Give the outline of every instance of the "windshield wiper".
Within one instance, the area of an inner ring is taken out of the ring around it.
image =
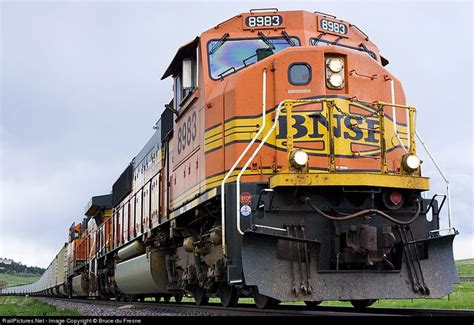
[[[274,45],[263,33],[259,31],[258,34],[259,36],[267,46],[273,50],[275,50],[275,46]]]
[[[229,33],[225,33],[217,42],[211,49],[209,52],[209,55],[211,55],[215,53],[224,43],[226,39],[230,36]]]
[[[376,54],[368,49],[365,44],[361,43],[359,46],[362,50],[369,54],[372,58],[376,60],[377,59]]]
[[[282,33],[285,39],[288,43],[289,44],[293,47],[296,46],[296,45],[292,39],[290,37],[287,32],[283,30]]]
[[[223,80],[223,78],[230,74],[234,73],[238,70],[236,68],[232,66],[233,67],[230,67],[218,75],[219,79]]]

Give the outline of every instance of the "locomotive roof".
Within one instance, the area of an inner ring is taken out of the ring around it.
[[[162,80],[174,74],[174,73],[180,66],[182,59],[183,59],[192,55],[198,45],[200,37],[196,37],[195,39],[187,43],[180,47],[174,57],[161,79]]]
[[[301,10],[285,11],[281,11],[271,8],[271,10],[266,10],[253,9],[248,12],[241,13],[228,19],[205,31],[199,36],[180,47],[161,78],[162,80],[170,76],[174,76],[181,66],[181,61],[185,58],[193,54],[201,39],[207,41],[213,38],[221,38],[223,33],[230,33],[229,38],[248,37],[253,34],[255,35],[250,37],[257,37],[257,31],[276,31],[281,34],[281,31],[301,32],[305,34],[318,34],[314,37],[324,37],[328,36],[334,38],[336,43],[343,39],[358,48],[362,42],[369,50],[376,52],[380,56],[378,48],[370,41],[368,36],[360,29],[355,25],[346,21],[339,19],[332,15],[319,12],[310,12]],[[261,29],[257,27],[250,27],[246,26],[245,22],[248,17],[262,15],[267,16],[272,14],[282,17],[282,23],[279,27]],[[346,35],[339,35],[330,32],[322,31],[318,24],[321,19],[327,19],[331,21],[347,24],[348,28]],[[381,56],[381,61],[384,66],[388,64],[388,60]]]

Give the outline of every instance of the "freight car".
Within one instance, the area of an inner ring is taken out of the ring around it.
[[[162,78],[173,78],[173,99],[166,105],[153,135],[113,184],[111,194],[92,197],[86,208],[84,221],[69,228],[69,240],[37,284],[5,289],[3,294],[26,293],[131,300],[153,297],[157,300],[192,296],[197,304],[206,304],[210,297],[219,297],[223,306],[234,306],[240,297],[253,297],[258,308],[265,308],[281,301],[304,301],[312,307],[325,300],[345,300],[357,307],[367,307],[378,299],[439,298],[452,292],[452,284],[458,281],[452,253],[452,242],[457,233],[451,226],[445,235],[440,228],[440,195],[427,199],[421,195],[429,189],[429,179],[421,175],[421,161],[416,152],[415,108],[407,105],[401,82],[386,69],[388,61],[365,33],[351,23],[323,13],[266,9],[242,13],[215,26],[179,48]]]

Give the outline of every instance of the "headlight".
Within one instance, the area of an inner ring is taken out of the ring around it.
[[[329,82],[332,86],[336,88],[340,88],[342,86],[343,82],[344,81],[342,76],[336,72],[329,77]]]
[[[343,67],[343,60],[338,58],[330,58],[329,60],[328,58],[327,64],[330,70],[333,72],[337,73],[341,71]]]
[[[403,156],[402,162],[405,168],[409,170],[410,171],[414,171],[420,167],[421,163],[421,161],[416,155],[412,154],[408,154]]]
[[[332,57],[330,58],[326,58],[325,62],[326,66],[325,70],[326,74],[326,84],[328,88],[333,89],[340,89],[344,88],[345,84],[344,75],[344,58],[340,57]]]
[[[308,156],[306,152],[300,149],[297,149],[292,152],[290,156],[290,163],[296,168],[301,168],[306,166],[308,162]]]

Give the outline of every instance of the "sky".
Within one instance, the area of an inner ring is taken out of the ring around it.
[[[129,1],[2,1],[0,5],[0,63],[0,257],[12,258],[25,264],[46,267],[66,240],[69,225],[82,219],[85,206],[91,196],[109,193],[113,183],[153,133],[152,128],[172,94],[171,80],[159,80],[179,47],[202,32],[235,15],[253,8],[277,7],[281,10],[302,10],[326,12],[355,24],[367,33],[390,63],[387,67],[403,84],[408,104],[418,107],[417,128],[451,181],[453,225],[461,232],[455,241],[454,253],[457,259],[474,257],[473,125],[472,2],[409,2],[307,1],[197,1],[193,2]],[[444,183],[419,144],[418,151],[423,160],[423,174],[431,177],[432,193],[445,193]],[[447,216],[443,214],[443,227],[447,227]]]

